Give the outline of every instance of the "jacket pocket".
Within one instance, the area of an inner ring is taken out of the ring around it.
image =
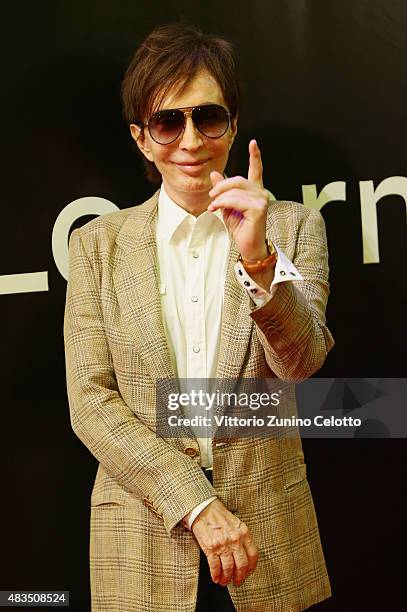
[[[116,507],[120,507],[122,504],[118,502],[114,501],[109,501],[105,502],[101,501],[102,502],[92,503],[91,501],[91,508],[103,508]]]
[[[126,492],[121,485],[108,475],[100,464],[99,465],[91,494],[90,503],[90,507],[100,507],[98,506],[109,507],[124,505],[126,495]]]
[[[91,507],[113,507],[122,506],[124,503],[124,491],[114,488],[94,487],[91,495],[90,504]]]
[[[306,466],[305,464],[300,464],[296,470],[291,471],[287,474],[285,478],[285,482],[283,486],[284,490],[288,493],[291,492],[301,485],[307,481]]]

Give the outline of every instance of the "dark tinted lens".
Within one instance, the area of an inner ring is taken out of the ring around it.
[[[208,137],[215,138],[222,136],[227,130],[229,122],[229,118],[226,110],[221,105],[207,105],[205,106],[194,108],[192,115],[194,123],[201,133]]]
[[[155,141],[161,144],[167,144],[175,140],[182,130],[184,123],[184,116],[181,110],[168,110],[159,112],[152,116],[149,122],[149,130],[152,137]]]

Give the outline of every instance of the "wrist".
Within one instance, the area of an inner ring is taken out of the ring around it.
[[[263,256],[256,259],[248,258],[244,257],[240,254],[238,259],[242,264],[246,271],[250,274],[262,274],[267,270],[274,267],[277,259],[277,255],[273,244],[270,240],[266,238],[264,243],[263,252]]]
[[[266,242],[264,242],[263,247],[260,251],[259,253],[254,255],[252,254],[251,253],[249,257],[243,257],[242,255],[242,263],[253,264],[257,264],[259,260],[260,261],[265,259],[270,254],[267,248]]]
[[[193,509],[183,518],[181,522],[184,527],[190,531],[192,531],[192,527],[196,520],[207,506],[216,499],[216,496],[211,496],[199,504]]]

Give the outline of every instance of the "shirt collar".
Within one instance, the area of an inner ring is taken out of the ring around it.
[[[161,185],[158,201],[157,237],[161,239],[170,242],[174,234],[180,225],[189,217],[191,226],[197,222],[204,215],[217,218],[222,225],[224,230],[227,231],[220,208],[213,212],[206,211],[197,218],[188,212],[172,200],[165,190],[163,182]]]

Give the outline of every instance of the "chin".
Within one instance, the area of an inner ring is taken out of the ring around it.
[[[212,187],[209,175],[205,174],[204,176],[189,177],[185,177],[181,180],[174,181],[173,188],[178,191],[209,191]]]

